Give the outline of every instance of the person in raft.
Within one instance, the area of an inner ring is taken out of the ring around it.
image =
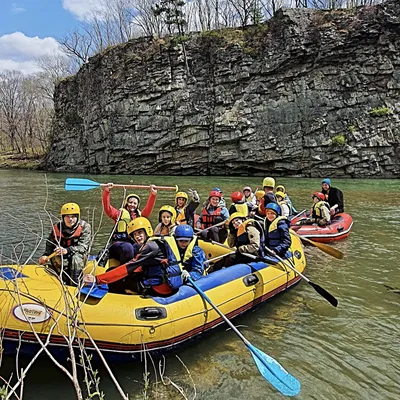
[[[110,203],[110,192],[114,184],[110,183],[104,188],[102,199],[103,208],[106,215],[112,219],[117,225],[112,238],[113,242],[118,241],[124,241],[128,240],[127,229],[127,225],[136,218],[142,216],[146,218],[149,218],[153,210],[156,201],[157,193],[155,185],[150,185],[150,194],[146,204],[142,211],[139,209],[141,198],[136,194],[128,194],[125,199],[122,208],[118,209],[114,208]]]
[[[325,195],[320,192],[315,192],[312,196],[314,202],[310,212],[311,217],[299,220],[295,225],[308,225],[316,223],[320,226],[325,226],[329,224],[331,219],[330,212],[330,208],[329,204],[325,200]]]
[[[224,266],[233,265],[239,263],[249,263],[249,258],[241,254],[244,253],[248,253],[259,257],[263,257],[264,253],[263,249],[264,245],[264,234],[263,229],[258,222],[252,219],[247,219],[247,215],[237,212],[231,215],[229,219],[229,233],[227,239],[229,247],[236,247],[236,253],[230,256]]]
[[[80,208],[78,204],[74,203],[66,203],[61,208],[61,220],[54,225],[46,243],[45,252],[39,259],[39,264],[43,265],[50,261],[53,269],[60,274],[63,281],[67,284],[78,285],[81,273],[87,261],[91,240],[91,225],[85,221],[80,219]],[[49,259],[49,257],[54,251],[57,255]]]
[[[244,195],[245,199],[245,201],[254,205],[254,206],[257,205],[257,200],[255,194],[254,192],[253,194],[252,188],[249,186],[245,186],[242,191]]]
[[[178,224],[187,224],[193,227],[195,220],[195,209],[199,206],[200,202],[200,198],[196,190],[192,189],[189,189],[189,195],[185,192],[178,192],[175,197],[175,209],[177,213],[176,222]],[[190,194],[191,199],[188,204],[189,196]]]
[[[122,265],[104,273],[96,276],[86,274],[83,278],[84,284],[109,284],[110,291],[116,293],[135,293],[143,295],[158,296],[168,296],[174,293],[182,284],[180,258],[180,254],[174,237],[168,236],[161,238],[152,237],[153,231],[150,221],[143,217],[138,217],[128,224],[127,231],[135,243],[141,243],[140,248],[135,258]]]
[[[281,192],[285,195],[283,200],[287,202],[287,204],[289,207],[289,212],[290,217],[293,213],[297,213],[297,211],[293,205],[291,200],[284,186],[282,185],[277,185],[275,195],[277,192]]]
[[[204,252],[197,244],[197,237],[194,233],[193,229],[190,225],[182,224],[177,227],[174,234],[175,239],[177,243],[181,262],[182,260],[182,278],[185,283],[189,277],[194,280],[200,279],[204,274],[204,265],[207,259]]]
[[[322,192],[325,196],[327,202],[329,203],[331,216],[339,213],[344,212],[344,200],[342,191],[336,188],[331,186],[331,181],[328,177],[322,180]]]
[[[222,195],[220,191],[212,190],[209,194],[207,205],[202,209],[200,217],[198,221],[198,228],[201,228],[200,237],[204,240],[210,239],[217,242],[223,243],[226,238],[226,231],[225,227],[213,226],[229,219],[229,213],[226,207],[221,207],[221,201]]]
[[[239,212],[247,216],[248,216],[254,211],[258,208],[252,204],[254,203],[252,203],[246,202],[245,197],[242,192],[238,191],[234,192],[233,192],[231,196],[232,204],[230,205],[229,212],[230,215],[234,213]]]
[[[279,257],[284,257],[286,253],[289,249],[291,245],[291,237],[289,231],[289,227],[290,221],[285,217],[281,216],[281,209],[279,205],[271,202],[265,207],[266,215],[264,224],[265,246],[272,251],[272,253],[281,256]]]
[[[155,227],[154,231],[154,235],[162,236],[169,235],[173,234],[177,226],[175,222],[176,220],[176,211],[173,207],[168,205],[165,205],[160,208],[159,213],[159,224]]]
[[[285,199],[285,194],[286,193],[277,191],[275,194],[279,205],[281,208],[281,212],[283,217],[289,218],[290,213],[290,209],[288,203]]]
[[[265,193],[263,197],[260,201],[258,208],[258,214],[261,216],[265,217],[265,209],[266,205],[272,202],[273,203],[277,203],[277,199],[274,193],[275,181],[275,179],[270,177],[266,177],[263,181],[263,189]]]

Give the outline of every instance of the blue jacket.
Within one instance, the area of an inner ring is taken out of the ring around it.
[[[204,266],[207,259],[205,254],[203,250],[195,243],[192,247],[189,245],[185,252],[180,249],[182,260],[183,265],[183,269],[187,270],[193,280],[198,280],[203,276],[204,272]]]
[[[287,252],[291,245],[291,239],[289,231],[289,222],[286,218],[282,217],[277,217],[272,223],[265,219],[265,226],[264,224],[265,232],[265,246],[272,250],[281,257],[285,256],[286,250]]]

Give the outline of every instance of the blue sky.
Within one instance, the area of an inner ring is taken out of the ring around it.
[[[89,12],[98,7],[102,0],[0,0],[0,72],[6,69],[15,69],[27,73],[37,72],[38,67],[33,60],[45,54],[56,54],[59,50],[56,39],[61,38],[69,31],[79,26],[80,22]]]

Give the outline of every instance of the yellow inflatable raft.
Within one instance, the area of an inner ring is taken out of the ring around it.
[[[19,352],[30,353],[36,351],[40,341],[48,342],[48,348],[54,353],[65,351],[69,342],[76,346],[83,346],[87,349],[98,349],[110,359],[122,360],[139,358],[145,350],[157,354],[168,352],[224,322],[221,318],[198,294],[190,285],[183,285],[177,293],[167,298],[106,293],[101,299],[81,294],[77,288],[62,285],[57,277],[47,268],[36,265],[2,265],[0,269],[0,313],[3,336],[2,348],[7,353],[14,353],[19,345]],[[230,320],[271,297],[287,289],[299,281],[300,277],[282,264],[277,264],[270,262],[250,262],[246,264],[238,264],[212,273],[195,282]],[[291,256],[286,260],[300,272],[304,271],[306,263],[301,242],[296,236],[292,236]],[[218,246],[203,242],[201,245],[210,259],[230,250]]]

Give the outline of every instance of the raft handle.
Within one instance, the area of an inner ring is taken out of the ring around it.
[[[248,286],[252,286],[259,282],[259,278],[256,275],[252,274],[243,278],[243,283],[244,281],[245,286],[250,287]]]
[[[135,313],[136,319],[141,320],[154,320],[163,319],[167,317],[167,312],[165,308],[161,307],[146,307],[142,308],[135,309]]]

